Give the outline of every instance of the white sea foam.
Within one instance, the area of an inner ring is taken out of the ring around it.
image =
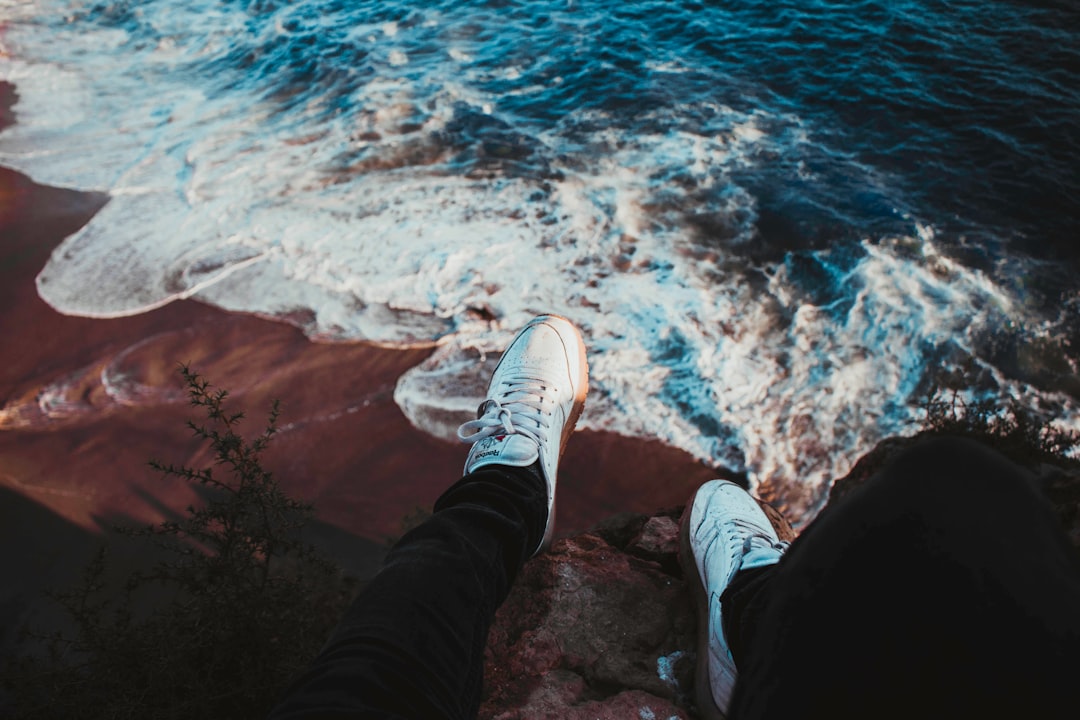
[[[915,395],[931,369],[976,355],[976,341],[986,330],[1024,318],[1025,309],[986,276],[939,255],[929,228],[911,237],[865,239],[854,262],[838,263],[826,252],[801,254],[835,274],[827,301],[803,288],[793,260],[756,264],[734,253],[754,240],[755,200],[733,177],[813,141],[813,132],[796,119],[699,102],[657,111],[630,135],[596,110],[569,113],[553,126],[520,132],[483,87],[492,77],[461,65],[471,59],[469,33],[454,34],[447,63],[422,65],[415,34],[445,22],[433,16],[414,24],[383,22],[350,28],[346,38],[371,52],[370,70],[338,113],[333,99],[316,93],[285,110],[256,83],[237,79],[226,93],[198,74],[175,72],[178,64],[229,52],[231,35],[248,32],[241,16],[222,5],[197,0],[184,6],[146,5],[160,39],[133,45],[124,30],[80,27],[43,47],[39,17],[58,3],[26,3],[7,40],[16,57],[0,67],[0,76],[19,85],[18,124],[0,135],[0,162],[25,170],[41,182],[110,192],[112,200],[89,224],[58,247],[37,279],[40,295],[61,312],[98,318],[137,313],[186,297],[296,323],[317,340],[363,340],[395,346],[438,345],[435,355],[400,379],[394,398],[415,425],[445,438],[473,411],[495,356],[519,326],[537,312],[557,312],[576,320],[588,338],[593,390],[581,425],[637,437],[657,437],[704,460],[742,470],[785,502],[797,522],[809,518],[831,480],[882,437],[913,429]],[[709,213],[727,222],[726,244],[708,247],[688,229],[687,212]],[[458,155],[493,142],[490,171],[460,172]],[[1060,398],[1039,397],[1057,405],[1062,422],[1077,427],[1077,408]],[[288,34],[296,17],[284,14],[264,32]],[[503,80],[520,78],[527,68],[513,65],[500,72]],[[190,33],[206,16],[214,18],[213,31]],[[1036,392],[998,376],[1017,395]],[[508,94],[529,95],[544,88],[533,83]],[[673,63],[663,59],[654,69],[672,73]],[[691,127],[682,116],[711,118]],[[304,16],[308,28],[328,21]]]
[[[942,345],[953,344],[967,357],[978,334],[1016,311],[1011,302],[980,275],[934,255],[932,245],[923,245],[921,258],[898,257],[888,246],[865,242],[866,255],[842,282],[850,289],[851,307],[838,315],[793,296],[784,266],[770,269],[766,288],[756,291],[733,276],[731,284],[717,284],[718,271],[702,273],[701,263],[676,263],[668,276],[634,272],[605,283],[579,307],[552,303],[583,325],[589,345],[594,390],[582,425],[641,437],[659,437],[703,459],[745,470],[781,497],[797,518],[807,518],[817,506],[828,480],[846,474],[852,461],[887,435],[909,432],[918,419],[913,396],[925,380],[931,353]],[[482,365],[467,347],[481,344],[481,335],[461,333],[453,337],[429,362],[407,373],[398,384],[396,399],[414,422],[449,439],[457,423],[469,416],[492,361]],[[482,336],[485,348],[495,351],[529,312],[509,313],[502,334]],[[455,388],[466,388],[455,403],[451,398]]]

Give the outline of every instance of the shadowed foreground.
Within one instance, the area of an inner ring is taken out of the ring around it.
[[[650,515],[627,514],[611,518],[590,531],[555,543],[549,552],[529,561],[497,616],[489,638],[485,670],[486,694],[480,717],[513,720],[554,717],[588,720],[635,718],[693,718],[696,617],[691,597],[678,561],[680,507]],[[1072,462],[1060,467],[1040,461],[1031,468],[1039,472],[1039,486],[1056,511],[1074,546],[1080,554],[1080,472]],[[850,474],[834,483],[829,502],[837,501],[865,482],[896,453],[914,443],[914,438],[887,439],[858,462]],[[769,506],[764,506],[783,540],[794,537],[790,527]]]

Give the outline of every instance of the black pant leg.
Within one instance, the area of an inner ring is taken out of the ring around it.
[[[488,467],[464,477],[437,501],[433,516],[401,538],[385,559],[384,566],[358,596],[309,670],[296,681],[270,716],[274,718],[474,718],[480,703],[484,649],[495,611],[507,595],[514,578],[543,536],[547,513],[546,484],[531,469]]]
[[[945,438],[917,443],[807,529],[771,574],[745,578],[739,587],[746,619],[755,625],[740,627],[741,653],[736,659],[740,674],[730,715],[735,718],[1073,717],[1080,704],[1080,563],[1051,509],[1032,484],[1032,476],[992,450],[969,440]]]

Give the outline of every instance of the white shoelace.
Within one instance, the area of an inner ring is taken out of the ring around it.
[[[786,541],[778,541],[774,542],[771,537],[761,531],[756,524],[741,518],[732,518],[731,525],[742,529],[746,536],[744,542],[744,549],[749,550],[754,547],[762,549],[775,549],[783,552],[790,543]]]
[[[741,518],[732,518],[726,528],[729,535],[728,549],[730,553],[730,563],[736,567],[741,567],[743,558],[755,549],[762,550],[773,550],[781,555],[785,553],[790,543],[786,541],[774,542],[772,538],[760,530],[757,525]],[[736,542],[730,542],[739,536],[739,528],[744,536],[741,548]]]
[[[542,447],[547,444],[551,413],[545,410],[545,403],[552,407],[556,401],[557,388],[545,386],[542,379],[525,376],[516,376],[503,381],[505,387],[497,397],[486,400],[480,407],[477,419],[466,422],[459,427],[457,434],[460,440],[467,443],[474,443],[484,438],[504,434],[518,434],[528,437]]]

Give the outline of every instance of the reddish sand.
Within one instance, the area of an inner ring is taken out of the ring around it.
[[[88,540],[108,522],[125,518],[149,523],[183,510],[195,497],[183,482],[163,479],[147,467],[148,458],[200,464],[206,457],[183,423],[196,415],[182,394],[176,365],[185,361],[216,385],[230,390],[237,408],[247,410],[249,431],[257,432],[273,397],[281,400],[283,432],[275,439],[266,460],[287,490],[313,502],[324,525],[319,534],[351,568],[368,571],[384,551],[383,540],[399,532],[403,515],[432,504],[440,492],[459,476],[465,448],[434,439],[412,428],[391,399],[397,377],[426,357],[427,350],[396,351],[363,344],[315,344],[291,326],[246,315],[227,313],[194,301],[181,301],[139,316],[105,321],[59,315],[38,297],[33,280],[57,244],[88,221],[107,200],[105,196],[44,187],[15,172],[0,168],[0,493],[0,543],[5,549],[0,571],[8,587],[0,593],[0,613],[23,604],[17,599],[45,582],[63,582],[85,558]],[[565,534],[583,529],[615,511],[646,511],[682,503],[712,472],[679,450],[604,433],[579,432],[564,456],[560,479],[558,533]]]

